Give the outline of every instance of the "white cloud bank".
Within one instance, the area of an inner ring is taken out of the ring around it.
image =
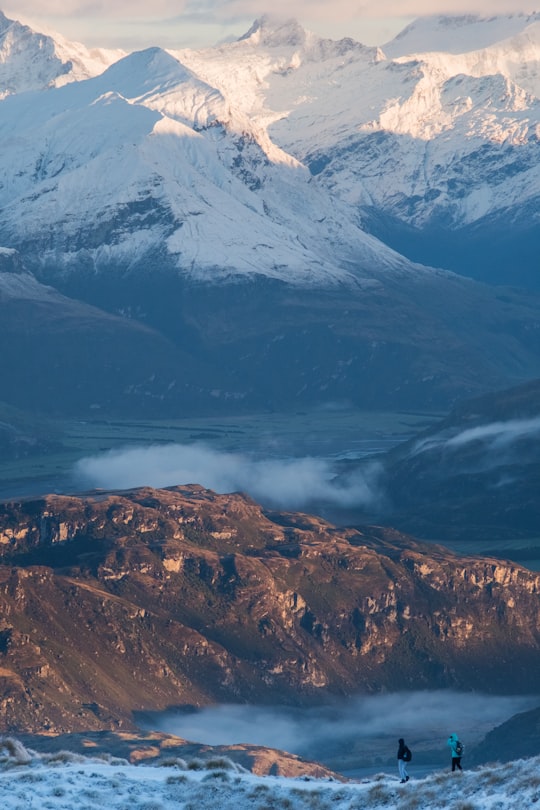
[[[332,463],[323,459],[313,458],[260,459],[241,454],[220,452],[202,444],[185,445],[175,444],[162,446],[138,447],[112,451],[79,460],[75,468],[75,474],[81,486],[106,489],[123,489],[141,486],[162,487],[196,483],[220,493],[243,491],[265,505],[296,509],[317,502],[323,502],[339,506],[367,506],[380,498],[377,485],[379,466],[373,463],[346,481],[337,481]]]

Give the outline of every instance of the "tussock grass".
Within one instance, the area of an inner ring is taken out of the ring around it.
[[[254,799],[261,795],[269,793],[270,789],[268,785],[261,783],[254,786],[249,794],[248,798]]]
[[[230,759],[226,757],[215,757],[205,761],[205,768],[209,769],[230,770],[237,770],[238,766]]]
[[[230,781],[230,777],[228,773],[224,771],[218,770],[213,770],[204,776],[202,781],[207,782],[211,780],[218,780],[224,782]]]
[[[367,796],[368,802],[374,804],[375,806],[380,805],[388,804],[392,798],[393,794],[386,784],[379,783],[368,789]]]
[[[183,774],[176,775],[172,775],[167,777],[166,784],[169,785],[177,785],[184,784],[188,781],[187,777]]]
[[[205,764],[203,760],[194,758],[187,763],[187,770],[197,771],[204,770]]]
[[[459,801],[454,805],[453,805],[451,810],[480,810],[479,806],[471,801],[466,800],[464,801]]]
[[[46,781],[46,777],[40,773],[29,772],[31,773],[25,773],[20,775],[17,780],[18,782],[31,784],[38,783]]]
[[[183,759],[179,757],[168,757],[159,760],[156,764],[157,767],[172,768],[176,768],[180,770],[187,770],[188,766],[187,762]]]
[[[49,754],[46,753],[41,755],[41,760],[48,765],[60,765],[82,763],[86,762],[87,758],[82,755],[64,750],[63,750]]]
[[[27,765],[31,763],[33,758],[31,753],[16,739],[9,737],[0,738],[0,761],[4,762],[11,765]]]

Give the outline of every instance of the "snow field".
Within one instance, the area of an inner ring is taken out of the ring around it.
[[[495,764],[460,773],[441,771],[400,786],[397,777],[381,774],[360,782],[344,782],[306,778],[289,778],[253,775],[227,758],[185,761],[177,758],[162,761],[160,765],[132,765],[121,759],[84,757],[67,751],[41,755],[23,747],[17,740],[6,738],[0,741],[0,802],[4,810],[104,810],[209,810],[215,808],[222,810],[289,810],[369,810],[383,807],[387,810],[437,809],[454,810],[516,810],[533,807],[540,799],[540,757],[504,764]]]

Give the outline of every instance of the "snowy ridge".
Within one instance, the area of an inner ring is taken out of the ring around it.
[[[97,49],[88,49],[80,43],[70,42],[58,34],[53,37],[33,31],[30,27],[9,19],[0,10],[0,99],[15,93],[61,85],[97,75],[122,56],[123,52],[119,50]]]
[[[381,47],[388,58],[395,58],[430,52],[444,52],[448,54],[462,54],[472,51],[489,48],[501,41],[520,34],[530,25],[540,21],[540,13],[526,14],[517,14],[512,15],[484,17],[474,15],[425,17],[417,20],[410,24],[391,41]]]
[[[78,806],[86,809],[137,807],[156,810],[175,810],[179,807],[216,808],[236,810],[261,806],[286,808],[293,807],[297,810],[348,810],[352,807],[393,810],[409,806],[428,808],[469,807],[479,810],[522,810],[526,807],[533,807],[540,797],[539,757],[452,774],[447,771],[441,771],[422,779],[415,779],[411,765],[411,781],[401,786],[397,777],[381,774],[358,783],[304,778],[262,777],[249,773],[226,758],[185,761],[180,759],[164,761],[163,766],[131,765],[124,760],[103,757],[94,759],[62,751],[56,754],[38,755],[11,737],[0,741],[0,797],[5,810],[16,810],[23,806],[29,809],[71,810]]]
[[[211,52],[183,52],[185,62],[228,97],[240,88],[245,113],[268,131],[273,141],[311,167],[322,185],[348,203],[378,207],[419,224],[432,218],[438,211],[447,211],[455,222],[472,222],[484,214],[533,199],[540,189],[539,163],[535,158],[538,135],[540,80],[540,14],[493,18],[436,18],[416,22],[398,40],[400,48],[388,46],[381,51],[359,47],[328,50],[314,58],[316,38],[301,37],[292,25],[293,36],[263,37],[257,25],[249,37]],[[482,146],[494,147],[494,168],[499,169],[500,179],[486,178],[483,164],[478,167],[478,177],[471,176],[471,163]],[[390,151],[385,140],[380,150],[372,144],[377,133],[395,138]],[[525,167],[521,173],[506,176],[505,167],[518,161]],[[523,155],[509,155],[507,146],[521,147]],[[465,185],[470,186],[470,199],[464,191]],[[416,200],[411,213],[408,199]],[[436,44],[446,47],[437,52]]]
[[[36,278],[25,270],[17,251],[0,246],[0,303],[16,299],[20,300],[63,303],[63,298],[57,291],[38,282]]]
[[[324,73],[307,63],[299,63],[288,83],[276,78],[275,67],[263,76],[269,88],[259,95],[261,117],[272,118],[265,105],[276,111],[274,124],[269,129],[272,137],[288,151],[311,166],[320,183],[343,200],[356,205],[373,206],[419,225],[440,213],[458,223],[472,222],[484,215],[534,199],[540,190],[539,162],[536,157],[540,116],[540,27],[538,15],[475,22],[464,53],[430,52],[401,55],[395,59],[366,59],[364,54],[326,63]],[[497,176],[487,177],[483,161],[476,167],[478,150],[490,148],[494,153],[489,170]],[[436,40],[437,28],[422,22],[422,41]],[[476,45],[496,38],[495,33],[503,38],[481,49]],[[519,147],[520,154],[511,154],[507,146]],[[278,116],[277,102],[286,106]],[[519,162],[520,172],[509,168]],[[444,18],[451,32],[452,19]],[[460,26],[473,24],[460,18]]]

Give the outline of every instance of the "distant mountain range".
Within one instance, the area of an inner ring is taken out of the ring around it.
[[[144,346],[117,361],[114,374],[101,373],[103,362],[89,344],[83,350],[80,330],[65,324],[61,363],[57,345],[35,357],[24,348],[27,311],[10,334],[11,365],[47,378],[56,393],[54,408],[47,394],[39,401],[44,410],[75,412],[94,406],[105,412],[155,413],[297,407],[320,402],[351,402],[366,407],[420,406],[445,408],[458,399],[540,376],[538,295],[482,285],[433,267],[448,268],[488,281],[538,288],[538,81],[540,14],[481,19],[444,17],[416,23],[380,50],[346,39],[335,42],[314,36],[292,21],[277,23],[262,17],[239,41],[200,51],[150,49],[132,54],[94,49],[38,33],[0,14],[0,245],[17,252],[26,277],[94,307],[95,329],[104,352],[117,354],[125,335],[136,334]],[[29,397],[29,386],[18,383],[3,390],[0,398],[18,406]],[[92,358],[92,396],[79,381],[87,352]],[[72,371],[61,380],[53,368],[65,362]]]

